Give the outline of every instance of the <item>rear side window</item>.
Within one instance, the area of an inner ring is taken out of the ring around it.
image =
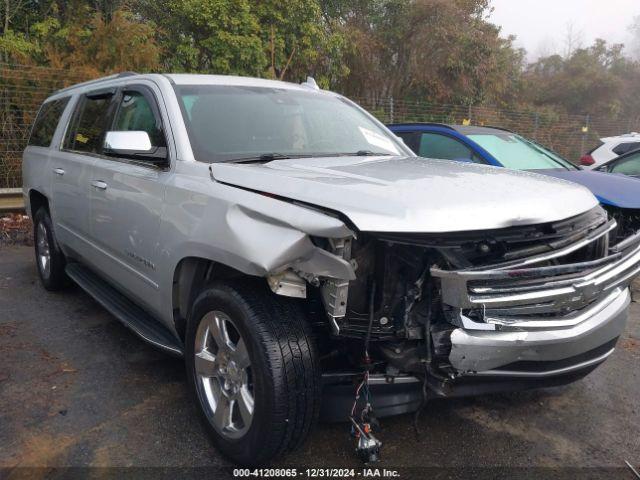
[[[69,100],[69,97],[51,101],[44,103],[40,109],[33,126],[30,138],[28,144],[34,146],[49,147],[51,143],[58,124],[64,110]]]
[[[75,151],[91,153],[101,153],[102,151],[105,134],[110,125],[113,112],[111,108],[113,95],[104,95],[95,97],[84,96],[79,103],[75,113],[72,127],[68,129],[63,148]]]
[[[640,142],[625,142],[627,143],[622,143],[617,146],[612,151],[618,155],[621,155],[636,149],[640,147]]]

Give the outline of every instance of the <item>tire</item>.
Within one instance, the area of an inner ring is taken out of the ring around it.
[[[54,235],[53,225],[49,213],[46,208],[42,207],[36,212],[34,219],[34,248],[37,268],[41,282],[45,289],[49,291],[58,291],[68,286],[68,280],[65,273],[66,260],[64,255],[60,249]]]
[[[198,405],[204,425],[218,449],[235,463],[245,466],[259,466],[300,446],[309,434],[318,417],[320,402],[320,376],[318,356],[310,328],[298,303],[275,295],[262,284],[252,281],[237,283],[211,285],[203,290],[193,303],[187,324],[185,353],[187,374],[190,390]],[[231,414],[222,415],[227,409],[218,410],[219,405],[230,406]],[[216,396],[223,399],[216,405]],[[247,414],[252,404],[253,414]],[[220,349],[219,343],[229,345]]]

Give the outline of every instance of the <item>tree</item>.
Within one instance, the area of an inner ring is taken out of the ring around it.
[[[310,74],[318,75],[321,83],[327,86],[347,71],[339,61],[342,45],[341,34],[330,29],[316,0],[139,0],[138,7],[143,16],[159,26],[159,41],[164,47],[163,64],[170,70],[209,73],[249,75],[298,81]]]
[[[159,29],[158,40],[164,46],[163,65],[166,70],[207,73],[234,74],[260,76],[267,65],[267,59],[262,47],[260,35],[260,26],[255,15],[250,11],[250,0],[143,0],[138,6],[143,16],[157,24]]]
[[[608,45],[604,40],[597,39],[592,46],[575,50],[569,58],[563,58],[558,55],[542,58],[528,67],[526,76],[525,100],[537,105],[552,105],[570,113],[614,116],[625,115],[640,112],[640,103],[632,92],[640,82],[640,65],[626,58],[623,54],[623,44]]]
[[[340,86],[343,91],[354,96],[412,98],[419,98],[433,101],[472,104],[491,102],[500,104],[511,102],[517,89],[523,60],[523,52],[513,48],[511,38],[500,38],[499,29],[485,20],[489,9],[489,0],[417,0],[409,2],[399,2],[390,0],[354,1],[326,0],[324,8],[327,15],[337,15],[353,49],[346,53],[346,61],[352,72]]]

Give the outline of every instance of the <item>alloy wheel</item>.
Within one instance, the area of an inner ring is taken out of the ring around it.
[[[214,428],[222,435],[231,439],[242,438],[250,428],[254,414],[254,396],[251,372],[251,363],[246,344],[239,331],[229,316],[219,311],[208,312],[202,319],[195,336],[195,364],[196,384],[200,397],[209,413],[208,417]]]

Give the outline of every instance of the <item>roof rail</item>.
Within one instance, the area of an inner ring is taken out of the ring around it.
[[[312,89],[313,90],[320,90],[320,89],[315,80],[312,76],[307,76],[306,81],[301,83],[301,86]]]
[[[131,71],[123,72],[92,80],[76,84],[70,86],[56,91],[56,93],[61,93],[73,89],[90,85],[98,84],[105,81],[138,75],[138,73]]]

